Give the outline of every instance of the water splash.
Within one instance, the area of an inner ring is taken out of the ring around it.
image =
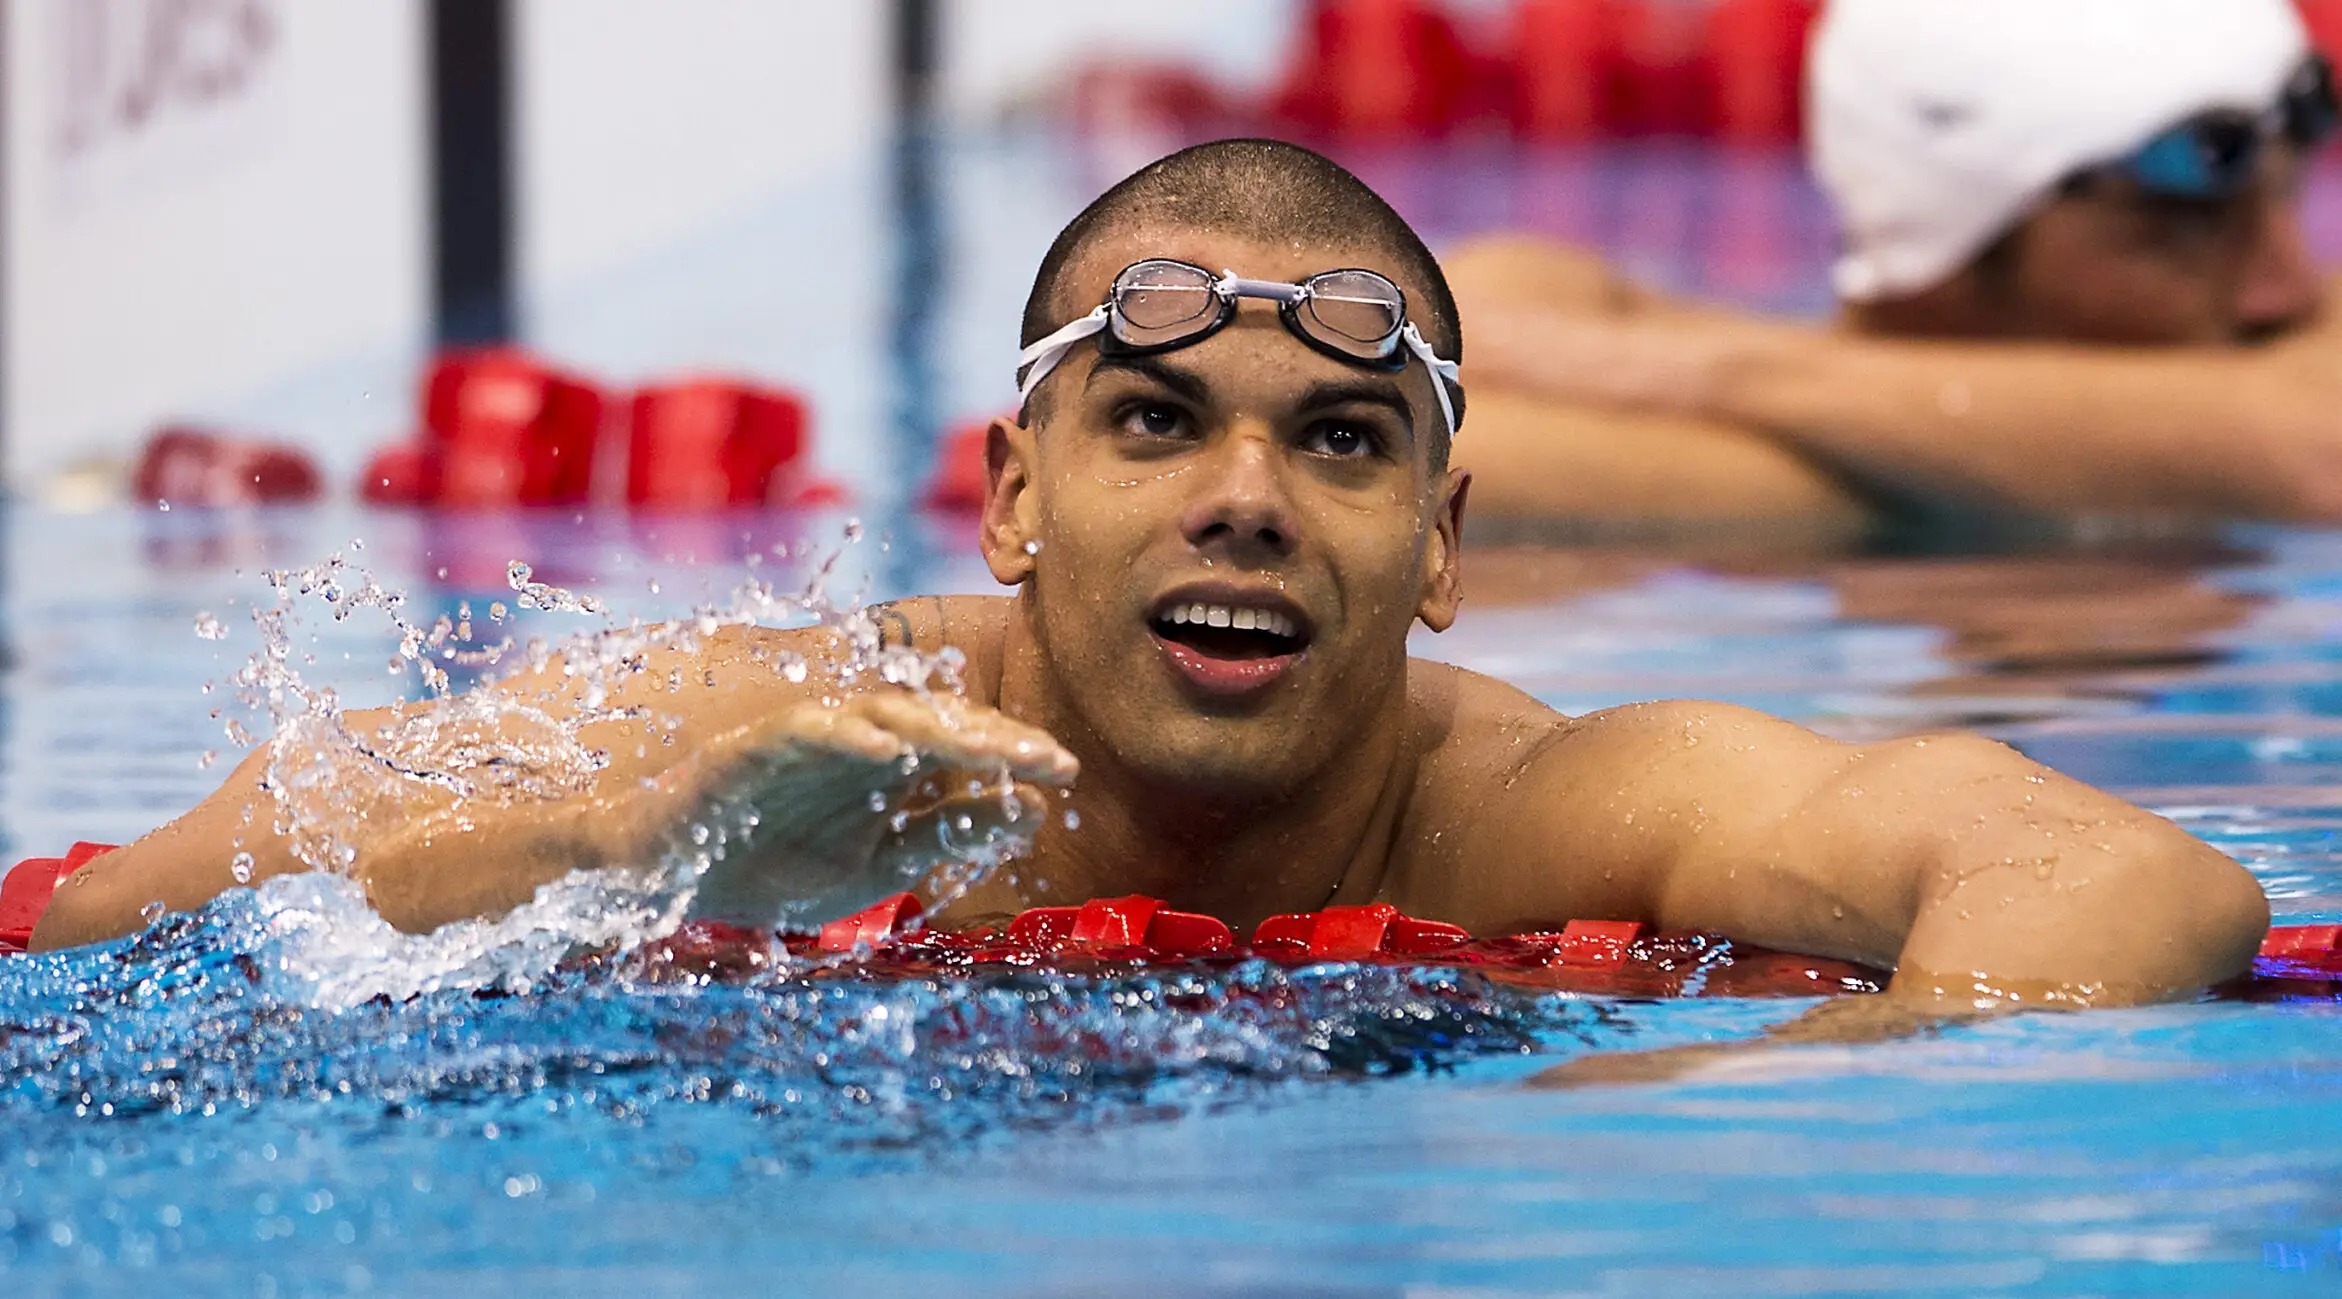
[[[680,689],[681,669],[650,677],[655,652],[696,653],[729,627],[827,628],[837,648],[816,663],[788,650],[755,651],[744,671],[770,671],[792,684],[831,685],[830,699],[875,682],[923,693],[960,693],[965,657],[951,649],[931,654],[890,639],[858,593],[835,593],[842,546],[813,567],[802,588],[786,592],[751,571],[728,598],[671,620],[615,622],[600,598],[536,581],[531,566],[515,560],[507,574],[521,608],[583,616],[594,624],[558,640],[480,642],[469,603],[426,627],[405,617],[406,598],[340,553],[308,567],[266,573],[274,599],[251,610],[261,646],[230,680],[237,700],[269,725],[260,780],[271,830],[320,878],[263,886],[264,906],[301,936],[285,958],[301,969],[311,1004],[328,1006],[454,987],[515,991],[533,985],[560,955],[581,945],[635,943],[671,932],[688,909],[700,877],[752,838],[762,813],[751,804],[711,808],[663,858],[558,880],[510,915],[415,936],[398,934],[367,907],[349,875],[362,861],[374,824],[394,824],[453,798],[469,809],[576,798],[593,792],[610,759],[585,739],[585,727],[629,719],[671,734],[678,723],[647,704],[618,702],[629,684]],[[321,603],[337,622],[371,610],[386,620],[397,644],[388,667],[419,679],[423,697],[366,717],[346,711],[335,688],[306,681],[291,648],[302,611]],[[934,842],[912,866],[940,866],[948,898],[1022,851],[1036,826],[1023,815],[1005,768],[978,784],[1003,800],[1001,818],[934,817]],[[506,673],[501,687],[455,692],[450,667]],[[232,742],[252,742],[241,718],[222,723]],[[507,617],[500,602],[489,610],[492,625]]]
[[[549,925],[482,924],[436,949],[369,921],[353,884],[327,873],[276,878],[107,947],[21,959],[0,968],[0,1113],[66,1109],[80,1114],[205,1113],[290,1100],[403,1109],[534,1094],[630,1113],[707,1103],[853,1125],[843,1139],[891,1141],[1102,1116],[1137,1105],[1192,1104],[1265,1083],[1449,1068],[1479,1056],[1619,1045],[1636,1031],[1614,1005],[1521,991],[1452,970],[1347,965],[1172,967],[1116,976],[1010,972],[949,978],[819,977],[784,961],[747,979],[648,978],[622,961],[579,961]],[[369,963],[399,972],[396,986],[324,969],[313,957],[328,943],[347,972]],[[561,909],[575,880],[547,887],[538,904]],[[644,922],[610,913],[610,934]]]

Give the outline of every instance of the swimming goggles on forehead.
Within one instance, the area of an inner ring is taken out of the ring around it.
[[[1450,387],[1461,394],[1458,364],[1440,358],[1407,316],[1404,292],[1380,273],[1358,268],[1320,272],[1296,283],[1243,279],[1230,272],[1217,276],[1199,266],[1170,259],[1146,259],[1125,268],[1116,277],[1102,306],[1026,348],[1019,356],[1021,403],[1079,342],[1098,335],[1101,352],[1123,355],[1155,354],[1198,343],[1230,323],[1243,297],[1275,301],[1285,328],[1312,348],[1349,364],[1390,371],[1403,369],[1410,354],[1421,359],[1435,380],[1433,387],[1451,438],[1458,428]]]
[[[2159,134],[2126,157],[2103,169],[2124,177],[2146,193],[2159,197],[2206,201],[2223,201],[2246,189],[2256,175],[2264,149],[2271,140],[2283,139],[2306,151],[2330,141],[2342,127],[2342,105],[2338,105],[2332,67],[2323,57],[2312,55],[2287,83],[2276,105],[2260,114],[2226,108],[2200,113]]]

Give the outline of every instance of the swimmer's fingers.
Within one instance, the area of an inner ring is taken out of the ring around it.
[[[893,768],[889,775],[872,777],[873,786],[902,784],[916,773],[963,768],[1051,786],[1068,786],[1078,771],[1078,762],[1046,733],[987,708],[969,706],[945,696],[924,697],[905,692],[856,697],[840,705],[807,705],[789,712],[757,747],[770,751],[814,751],[856,759],[875,768]]]
[[[950,867],[976,853],[988,856],[1022,852],[1042,827],[1050,807],[1048,790],[1032,783],[983,782],[955,772],[943,783],[941,796],[916,795],[899,808],[878,851],[877,859],[906,879],[939,867]]]
[[[1567,1090],[1590,1087],[1672,1082],[1728,1056],[1736,1050],[1751,1049],[1745,1044],[1700,1043],[1645,1051],[1595,1052],[1545,1070],[1527,1080],[1527,1087],[1536,1090]]]
[[[1804,1014],[1768,1029],[1762,1036],[1725,1043],[1697,1043],[1644,1051],[1595,1052],[1546,1070],[1527,1081],[1532,1089],[1546,1090],[1670,1081],[1739,1061],[1759,1061],[1776,1048],[1791,1045],[1859,1045],[1908,1037],[1993,1013],[1972,1005],[1929,1004],[1892,991],[1881,994],[1855,995],[1821,1003]]]
[[[780,747],[815,750],[864,760],[874,765],[895,764],[914,749],[906,740],[857,710],[832,706],[808,705],[789,712],[779,727]]]
[[[1059,787],[1070,785],[1078,774],[1079,762],[1047,733],[990,708],[968,705],[950,697],[891,692],[857,699],[849,708],[859,716],[897,737],[900,744],[921,756],[922,764],[975,769],[1005,769],[1012,779]]]

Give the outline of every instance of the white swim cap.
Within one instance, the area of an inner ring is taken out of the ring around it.
[[[1832,0],[1812,44],[1807,86],[1811,165],[1837,209],[1846,249],[1833,274],[1839,296],[1856,303],[1919,291],[1947,279],[2019,220],[2034,203],[2076,170],[2117,159],[2194,113],[2216,108],[2266,111],[2310,52],[2303,25],[2290,0]]]

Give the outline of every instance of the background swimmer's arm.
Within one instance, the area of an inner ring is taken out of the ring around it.
[[[1969,506],[2048,513],[2122,513],[2330,520],[2342,518],[2342,341],[2331,324],[2259,347],[2138,347],[1892,340],[1743,317],[1649,314],[1618,320],[1515,304],[1476,317],[1472,369],[1483,383],[1564,402],[1701,417],[1761,433],[1841,477],[1879,492]]]
[[[2173,824],[1977,737],[1942,736],[1857,746],[1838,743],[1774,718],[1724,705],[1675,703],[1628,707],[1579,719],[1538,757],[1525,780],[1542,843],[1515,842],[1500,859],[1542,863],[1557,891],[1583,893],[1565,874],[1614,869],[1625,900],[1663,927],[1717,931],[1777,950],[1834,956],[1898,970],[1891,992],[1903,1005],[1952,1010],[2002,998],[2018,1004],[2121,1004],[2181,995],[2244,971],[2269,921],[2266,900],[2249,872]]]
[[[1517,391],[1477,386],[1471,391],[1467,431],[1456,443],[1454,461],[1474,474],[1471,505],[1476,526],[1495,520],[1559,520],[1597,530],[1609,527],[1638,532],[1695,526],[1793,528],[1801,535],[1845,535],[1868,527],[1874,512],[1860,491],[1811,459],[1764,435],[1699,416],[1568,404]]]
[[[913,806],[897,759],[909,748],[934,758],[925,773],[962,765],[978,771],[1008,767],[1017,780],[1059,783],[1070,778],[1072,759],[1045,736],[978,705],[933,707],[891,686],[857,693],[824,685],[818,666],[803,685],[787,681],[771,659],[777,649],[822,656],[810,633],[725,633],[698,654],[657,651],[618,700],[643,705],[648,716],[589,724],[578,739],[610,755],[588,791],[563,798],[459,799],[433,786],[405,786],[397,799],[339,809],[363,815],[355,870],[375,907],[396,926],[413,931],[509,909],[572,869],[647,863],[715,804],[754,803],[766,816],[757,851],[735,861],[722,884],[732,904],[761,905],[776,852],[792,867],[839,870],[890,850],[889,813],[904,809],[924,818],[950,799]],[[142,908],[194,909],[238,882],[230,865],[238,852],[251,853],[250,881],[306,868],[272,827],[278,804],[260,785],[267,761],[264,750],[247,758],[221,790],[169,825],[75,873],[59,891],[33,938],[43,950],[115,937],[139,927]],[[510,697],[564,696],[574,687],[556,666],[497,686]],[[350,716],[351,729],[365,735],[392,719],[388,709]],[[825,706],[823,695],[844,696],[844,707]],[[869,810],[873,793],[887,801],[883,812]]]
[[[1470,389],[1466,435],[1457,441],[1456,463],[1474,472],[1472,511],[1478,520],[1561,520],[1575,526],[1665,529],[1690,525],[1793,525],[1801,532],[1845,533],[1868,525],[1872,511],[1862,492],[1807,456],[1756,430],[1685,411],[1604,404],[1514,381],[1482,358],[1505,355],[1481,321],[1502,322],[1525,307],[1617,323],[1659,315],[1674,318],[1687,311],[1627,281],[1597,253],[1540,239],[1499,236],[1470,242],[1444,257],[1445,276],[1471,326],[1466,374]]]

